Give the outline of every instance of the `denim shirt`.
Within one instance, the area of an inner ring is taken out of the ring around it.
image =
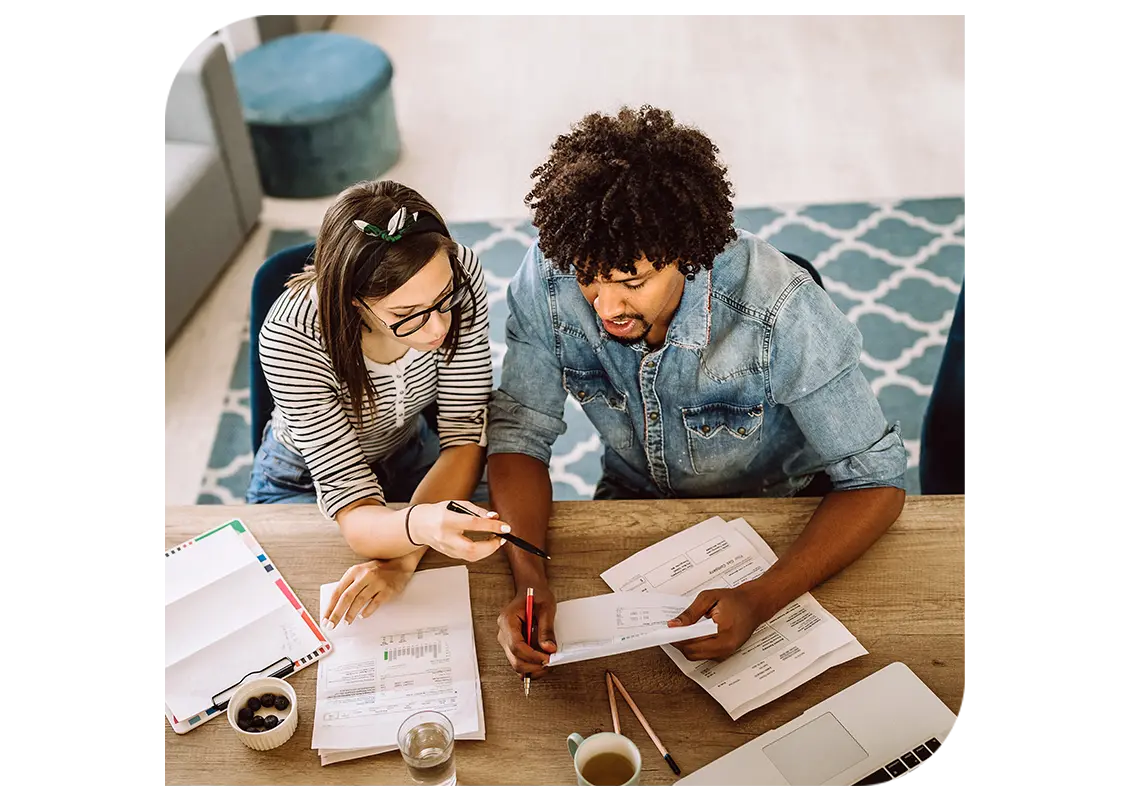
[[[605,478],[646,497],[791,496],[806,486],[817,471],[826,471],[836,491],[879,486],[905,488],[906,455],[898,424],[889,425],[859,365],[862,336],[810,275],[766,242],[740,229],[737,238],[694,281],[688,280],[663,344],[654,350],[642,342],[630,347],[611,339],[571,273],[558,271],[533,243],[508,290],[507,348],[499,388],[493,395],[488,416],[488,454],[523,453],[549,464],[553,442],[565,430],[564,405],[569,394],[578,402],[602,439]]]

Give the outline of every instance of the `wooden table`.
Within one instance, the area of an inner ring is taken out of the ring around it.
[[[659,648],[560,667],[534,683],[527,701],[496,640],[497,611],[514,593],[508,565],[500,553],[471,566],[471,595],[488,740],[456,744],[457,773],[460,785],[575,784],[575,777],[565,743],[568,734],[612,730],[603,671],[613,668],[687,775],[759,734],[784,724],[818,702],[894,661],[904,662],[957,714],[964,686],[964,497],[912,496],[894,527],[860,560],[812,594],[866,646],[870,654],[831,669],[791,693],[733,722],[718,703],[680,672]],[[665,537],[714,515],[745,518],[778,554],[782,554],[812,514],[817,499],[556,502],[551,520],[549,577],[559,602],[609,591],[599,572]],[[184,735],[173,734],[165,719],[166,784],[405,784],[408,780],[400,755],[395,752],[322,768],[311,744],[317,666],[293,675],[300,711],[298,731],[284,746],[261,754],[241,745],[222,717]],[[311,505],[169,507],[166,512],[166,548],[237,517],[245,522],[311,613],[317,614],[319,585],[339,578],[357,560],[332,524]],[[674,777],[622,699],[619,703],[622,731],[636,742],[643,756],[643,785],[670,784]],[[421,569],[458,563],[432,552],[422,561]]]

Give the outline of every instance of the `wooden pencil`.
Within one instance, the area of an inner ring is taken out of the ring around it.
[[[681,770],[654,731],[619,679],[612,672],[608,671],[609,676],[626,701],[633,712],[665,760],[676,775],[681,775]]]
[[[617,706],[615,698],[615,693],[610,672],[606,671],[606,682],[613,724],[614,732],[620,735],[621,731]]]

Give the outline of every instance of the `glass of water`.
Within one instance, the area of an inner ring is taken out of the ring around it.
[[[424,711],[409,716],[401,725],[398,734],[398,745],[412,780],[416,785],[447,786],[456,784],[456,773],[454,755],[454,730],[451,722],[442,712]]]

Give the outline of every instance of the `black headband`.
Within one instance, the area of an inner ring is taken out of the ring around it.
[[[359,290],[366,285],[383,259],[390,246],[406,236],[427,233],[438,233],[447,237],[447,230],[440,220],[426,211],[416,212],[409,217],[406,208],[402,207],[392,217],[384,229],[359,219],[354,220],[353,224],[367,236],[374,240],[363,247],[370,248],[365,267],[355,272],[352,287],[353,295],[357,296]]]

